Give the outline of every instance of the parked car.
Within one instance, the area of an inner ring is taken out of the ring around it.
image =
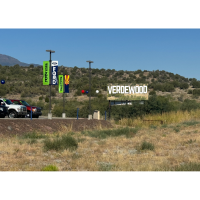
[[[4,106],[8,108],[8,117],[11,118],[15,118],[20,117],[25,118],[26,114],[27,116],[27,111],[26,106],[13,104],[9,99],[1,98],[0,96],[0,104],[4,104]]]
[[[8,115],[8,107],[5,106],[5,103],[1,102],[0,109],[0,118],[5,118],[6,115]]]
[[[31,116],[31,105],[29,105],[26,101],[22,100],[18,100],[10,99],[13,104],[17,105],[21,105],[26,106],[27,112],[27,113],[26,117],[30,118]],[[38,117],[42,115],[41,109],[40,107],[32,106],[32,117],[35,118],[40,118]]]

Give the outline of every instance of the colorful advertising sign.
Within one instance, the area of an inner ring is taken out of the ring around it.
[[[49,85],[49,61],[43,61],[43,85]]]
[[[124,85],[118,84],[108,84],[107,87],[107,100],[119,101],[124,100],[148,100],[148,94],[147,85],[145,84],[137,84],[135,85],[127,83],[128,84],[122,84]]]
[[[69,75],[65,75],[65,93],[69,93]]]
[[[58,78],[59,76],[59,93],[63,93],[64,91],[64,84],[63,75],[59,75]]]
[[[58,61],[52,61],[51,66],[51,85],[58,85]]]

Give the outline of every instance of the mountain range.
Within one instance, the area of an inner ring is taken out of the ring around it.
[[[36,66],[40,66],[37,64],[29,64],[22,62],[21,62],[17,59],[7,55],[1,54],[0,55],[0,65],[5,66],[13,66],[18,64],[19,66],[23,66],[23,67],[32,65]]]

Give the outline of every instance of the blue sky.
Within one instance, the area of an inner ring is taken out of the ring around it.
[[[184,76],[188,78],[196,78],[200,81],[200,29],[0,29],[0,54],[3,54],[11,56],[22,62],[29,63],[42,64],[42,62],[49,59],[49,54],[44,50],[51,49],[56,51],[52,56],[52,60],[58,60],[59,66],[62,65],[70,67],[88,67],[86,60],[93,60],[92,68],[98,68],[134,71],[138,69],[145,70],[163,70]]]

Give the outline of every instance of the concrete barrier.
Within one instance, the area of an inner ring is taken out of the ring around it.
[[[100,111],[96,110],[95,110],[93,115],[93,119],[101,120],[100,119]]]

